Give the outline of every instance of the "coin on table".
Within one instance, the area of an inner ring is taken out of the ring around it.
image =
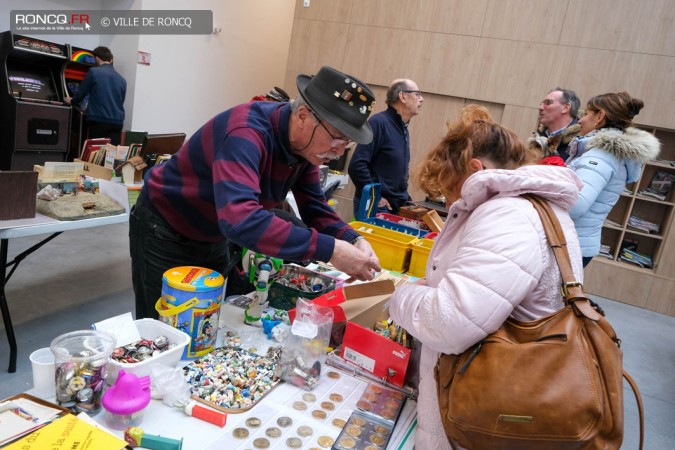
[[[244,439],[248,437],[249,433],[248,429],[244,428],[235,428],[233,431],[233,436],[238,439]]]
[[[377,402],[378,398],[378,394],[372,393],[367,393],[363,395],[362,398],[363,399],[369,402],[373,403]]]
[[[305,425],[302,425],[296,430],[299,436],[304,437],[308,437],[312,435],[314,430],[310,427]]]
[[[248,427],[252,428],[256,428],[260,426],[261,424],[261,419],[260,419],[256,417],[250,417],[246,419],[245,423]]]
[[[352,424],[356,425],[360,427],[363,427],[366,423],[365,419],[364,419],[360,417],[353,417],[351,420]]]
[[[316,397],[314,394],[310,393],[304,393],[302,397],[302,399],[306,402],[307,402],[311,403],[316,401]]]
[[[327,436],[320,436],[318,439],[318,444],[323,448],[329,448],[333,445],[334,441],[331,437]]]
[[[326,410],[331,411],[335,409],[335,407],[334,403],[326,401],[325,401],[321,403],[321,407]]]
[[[370,384],[367,390],[370,392],[377,394],[381,393],[383,391],[381,387],[374,385]]]
[[[302,447],[302,441],[300,438],[296,437],[291,437],[286,440],[286,445],[290,448],[298,448]]]
[[[256,438],[253,442],[254,447],[258,449],[265,449],[270,447],[270,442],[268,439],[264,438]]]
[[[342,428],[345,426],[346,422],[344,419],[336,418],[332,420],[332,425],[338,428]]]
[[[374,434],[370,436],[370,441],[375,444],[379,446],[385,445],[384,444],[385,442],[385,438],[383,436],[376,434]]]
[[[321,410],[313,410],[312,413],[311,413],[314,418],[321,420],[325,420],[327,416],[326,412]]]
[[[386,435],[387,433],[388,435],[391,430],[390,428],[382,425],[378,425],[374,427],[374,431],[379,434]]]
[[[291,418],[286,416],[282,416],[277,419],[277,424],[283,428],[285,428],[292,425],[293,421]]]
[[[371,403],[368,402],[363,400],[359,400],[357,403],[357,408],[367,411],[369,411],[371,408]]]
[[[338,379],[340,378],[340,374],[337,372],[333,371],[329,371],[327,374],[328,377],[334,379]]]
[[[266,429],[265,434],[269,437],[273,438],[277,438],[281,435],[281,431],[279,428],[275,427],[270,427]]]
[[[395,410],[387,409],[383,409],[380,414],[383,418],[391,420],[392,419],[396,416],[396,412]]]
[[[298,410],[303,411],[307,409],[307,404],[301,401],[294,401],[292,405],[294,409]]]
[[[339,442],[337,443],[342,447],[348,449],[354,448],[356,444],[356,442],[353,438],[345,436],[346,437],[341,438]]]
[[[343,401],[343,397],[341,394],[337,393],[332,393],[329,395],[329,399],[335,402],[341,402]]]
[[[345,430],[345,432],[349,435],[353,437],[358,437],[362,433],[362,429],[360,427],[353,425],[349,425]]]
[[[383,406],[388,409],[397,409],[399,406],[400,404],[401,403],[393,399],[390,399],[386,401],[385,402]]]

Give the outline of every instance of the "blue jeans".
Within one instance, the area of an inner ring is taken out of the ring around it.
[[[178,233],[163,219],[142,203],[140,198],[131,210],[129,222],[129,242],[132,261],[132,282],[135,296],[136,318],[159,318],[155,305],[161,295],[163,273],[172,268],[182,266],[195,266],[208,268],[216,271],[226,277],[233,266],[241,257],[234,255],[234,249],[227,240],[216,243],[194,241]]]

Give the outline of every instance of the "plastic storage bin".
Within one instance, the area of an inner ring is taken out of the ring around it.
[[[416,239],[411,245],[411,256],[408,274],[418,278],[422,278],[426,276],[426,268],[429,255],[434,242],[432,239]]]
[[[415,236],[384,228],[378,226],[370,223],[355,221],[350,223],[353,228],[368,240],[379,259],[381,267],[385,269],[397,272],[405,272],[409,265],[412,242],[417,239]]]
[[[403,217],[401,216],[388,213],[378,212],[375,217],[381,219],[396,223],[405,226],[422,230],[428,230],[428,226],[423,221],[415,219]]]
[[[108,365],[108,374],[107,378],[108,384],[114,384],[117,378],[120,369],[124,369],[127,374],[133,374],[139,377],[150,375],[153,366],[160,365],[175,367],[181,359],[184,350],[190,341],[190,336],[183,332],[160,321],[153,319],[146,318],[135,320],[135,323],[141,338],[153,340],[160,335],[166,336],[173,345],[170,349],[143,361],[135,363],[125,363],[112,360]]]
[[[296,306],[297,298],[313,299],[339,287],[343,284],[343,281],[297,265],[288,264],[283,266],[277,279],[270,287],[268,295],[269,305],[274,308],[288,311]],[[290,286],[283,284],[284,280],[288,281],[294,279],[300,281],[304,281],[309,284],[322,287],[312,291],[306,291]]]
[[[363,219],[363,222],[375,225],[386,229],[395,231],[413,236],[419,238],[423,237],[430,232],[429,231],[402,225],[397,223],[375,217]]]

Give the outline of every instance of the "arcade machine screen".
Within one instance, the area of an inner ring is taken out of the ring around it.
[[[52,101],[59,101],[51,71],[48,67],[35,64],[14,62],[11,67],[7,67],[8,77],[13,97],[23,100],[32,100],[49,102]]]
[[[71,97],[75,96],[79,91],[81,80],[70,79],[66,81],[66,85],[68,92]],[[83,111],[87,109],[89,96],[88,95],[79,103],[78,107]]]
[[[96,66],[96,58],[90,51],[71,46],[72,51],[70,61],[67,65],[64,73],[67,91],[69,96],[73,97],[77,94],[80,88],[80,85],[90,67]],[[78,106],[82,111],[86,110],[88,102],[88,96],[82,100]]]

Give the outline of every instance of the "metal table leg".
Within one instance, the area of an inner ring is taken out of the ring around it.
[[[12,373],[16,372],[17,352],[17,345],[7,301],[5,290],[7,283],[19,264],[23,259],[60,234],[62,232],[56,232],[15,257],[11,262],[7,263],[8,253],[8,239],[2,239],[0,245],[0,311],[2,315],[10,350],[10,358],[8,372]],[[13,266],[8,275],[7,273],[7,267]]]

